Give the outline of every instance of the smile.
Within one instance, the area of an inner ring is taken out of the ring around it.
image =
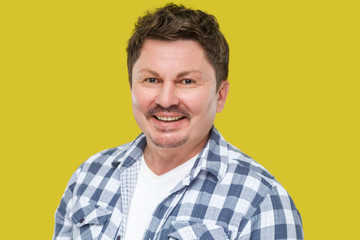
[[[166,117],[158,116],[154,116],[155,118],[161,121],[168,122],[177,121],[182,119],[186,117]]]

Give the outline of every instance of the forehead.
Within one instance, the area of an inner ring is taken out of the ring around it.
[[[143,44],[142,48],[140,52],[141,53],[145,51],[150,51],[153,49],[158,49],[171,50],[180,48],[184,49],[195,50],[200,52],[204,52],[204,50],[200,43],[194,40],[187,39],[169,40],[148,39],[146,39]]]
[[[140,71],[143,67],[154,69],[152,70],[176,71],[193,70],[197,70],[201,72],[210,72],[214,73],[214,69],[209,63],[206,57],[206,54],[203,48],[197,41],[191,40],[181,40],[169,41],[148,39],[144,43],[139,57],[134,65],[133,72],[135,69],[135,72]]]

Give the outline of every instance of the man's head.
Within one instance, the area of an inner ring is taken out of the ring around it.
[[[149,39],[170,41],[179,40],[193,40],[199,43],[204,50],[206,54],[207,59],[214,69],[216,74],[217,90],[223,80],[227,80],[228,75],[229,49],[228,45],[223,35],[220,31],[219,26],[214,16],[210,15],[199,10],[194,10],[173,4],[169,4],[164,7],[158,9],[152,13],[148,12],[145,16],[139,18],[132,36],[129,40],[127,50],[128,57],[127,61],[130,86],[132,86],[132,73],[133,67],[140,55],[144,42]]]
[[[140,19],[135,32],[129,42],[128,59],[132,101],[134,117],[140,128],[145,134],[148,141],[147,149],[154,149],[175,148],[191,155],[199,152],[206,142],[217,112],[223,110],[229,87],[227,79],[228,53],[228,45],[219,30],[215,18],[202,12],[190,10],[173,5],[170,5]]]

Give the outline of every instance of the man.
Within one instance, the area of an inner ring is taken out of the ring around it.
[[[139,19],[134,32],[128,43],[128,71],[132,97],[133,111],[136,121],[143,133],[132,142],[113,149],[103,151],[91,157],[73,175],[64,194],[55,216],[56,221],[54,239],[260,239],[303,239],[302,225],[300,216],[287,192],[264,168],[225,141],[213,125],[216,113],[223,109],[230,85],[227,80],[229,55],[228,44],[219,29],[218,23],[213,16],[200,11],[196,11],[180,6],[170,4]]]

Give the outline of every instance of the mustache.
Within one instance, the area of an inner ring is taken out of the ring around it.
[[[153,116],[157,113],[162,112],[177,113],[185,117],[190,118],[190,114],[189,111],[184,108],[182,108],[176,105],[171,105],[171,106],[166,108],[159,105],[156,105],[156,106],[152,108],[146,113],[146,117],[149,118]]]

